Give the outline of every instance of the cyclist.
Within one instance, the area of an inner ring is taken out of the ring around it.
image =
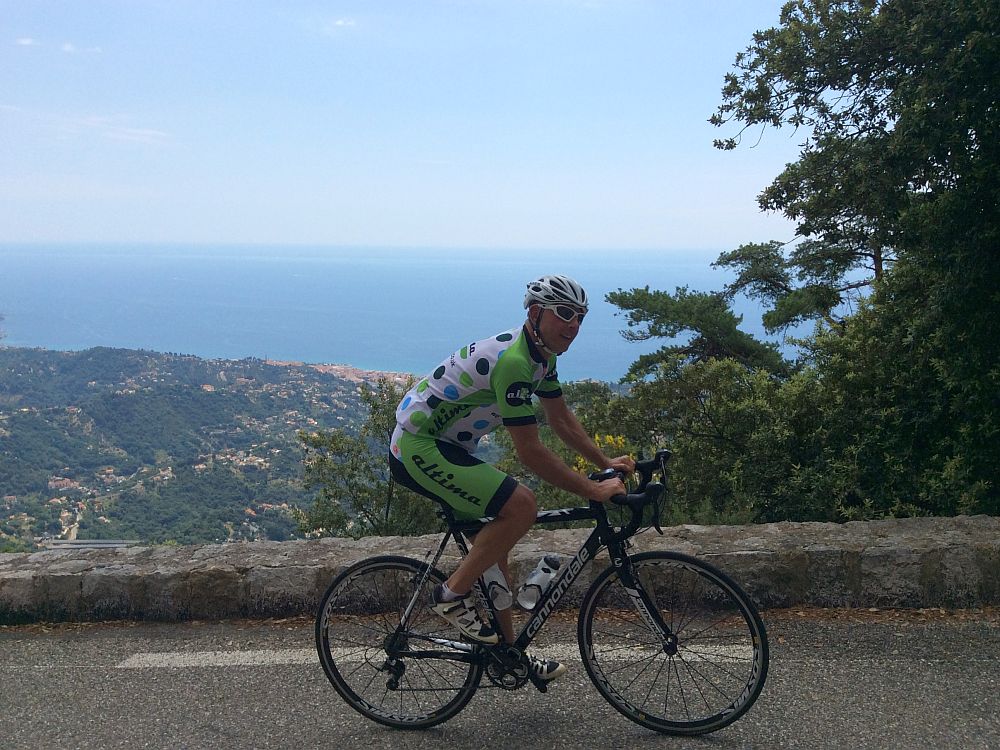
[[[564,401],[556,370],[556,358],[570,348],[588,310],[587,294],[576,281],[561,275],[546,275],[528,284],[523,303],[528,315],[523,325],[462,347],[410,390],[401,401],[396,412],[397,425],[391,439],[389,462],[395,480],[419,493],[449,505],[458,519],[495,518],[476,535],[472,549],[452,575],[432,592],[432,609],[471,639],[485,643],[499,643],[499,635],[478,617],[470,591],[478,577],[497,563],[510,586],[508,553],[533,525],[538,510],[533,492],[510,476],[473,456],[480,439],[502,425],[507,428],[521,462],[546,482],[590,500],[605,501],[626,490],[619,479],[597,483],[574,471],[540,441],[531,395],[539,395],[546,420],[564,444],[599,467],[633,472],[635,462],[629,457],[608,458],[588,435]],[[564,664],[529,656],[530,669],[542,680],[552,680],[565,672]],[[499,617],[506,643],[514,640],[511,611],[501,609]]]

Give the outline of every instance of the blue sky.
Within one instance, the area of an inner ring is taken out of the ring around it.
[[[447,0],[288,2],[187,0],[0,0],[0,242],[245,243],[468,248],[730,249],[743,242],[793,238],[792,225],[781,217],[759,213],[755,196],[797,153],[798,136],[770,130],[756,146],[725,153],[712,148],[712,139],[733,133],[706,123],[720,102],[721,79],[756,30],[778,24],[780,0]]]

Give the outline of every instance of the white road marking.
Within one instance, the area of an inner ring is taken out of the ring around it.
[[[317,651],[312,648],[299,649],[210,651],[190,652],[177,651],[137,653],[114,666],[121,669],[227,667],[241,666],[262,667],[287,665],[314,664],[318,662]],[[688,661],[707,661],[718,662],[734,660],[749,660],[752,656],[752,648],[716,648],[709,650],[703,647],[696,653],[687,652],[683,657]],[[580,662],[579,646],[574,642],[542,644],[531,650],[536,655],[564,662]],[[621,659],[651,658],[662,652],[649,649],[628,649],[618,653],[606,654],[603,661],[615,661]],[[331,649],[334,660],[342,663],[359,662],[367,658],[364,649]]]
[[[138,653],[117,664],[116,667],[126,669],[254,666],[269,666],[315,663],[319,660],[315,649],[285,649],[279,650],[218,651],[186,652],[177,651],[169,652],[154,652]]]

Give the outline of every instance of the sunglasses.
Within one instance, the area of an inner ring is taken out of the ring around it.
[[[559,319],[567,323],[571,322],[576,318],[581,325],[586,315],[586,311],[582,312],[575,308],[567,305],[546,305],[545,309],[551,310]]]

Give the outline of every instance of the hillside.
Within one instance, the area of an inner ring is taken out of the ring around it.
[[[100,348],[75,353],[0,347],[0,548],[20,548],[46,538],[122,538],[153,542],[191,543],[246,539],[287,539],[295,535],[292,510],[312,501],[302,486],[298,430],[349,428],[365,416],[358,394],[361,383],[379,375],[343,367],[256,360],[207,360],[184,355]]]

